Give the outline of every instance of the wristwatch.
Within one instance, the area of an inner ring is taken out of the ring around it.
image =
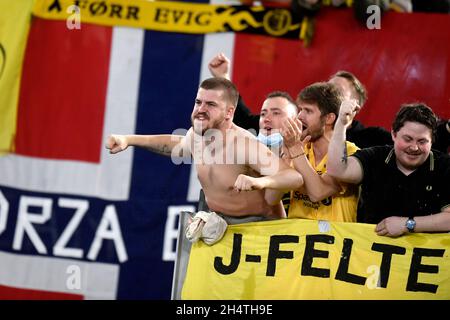
[[[405,225],[409,232],[414,232],[414,231],[416,224],[416,220],[415,222],[414,217],[409,217],[408,220],[407,220]]]

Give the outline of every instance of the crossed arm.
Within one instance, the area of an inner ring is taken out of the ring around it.
[[[248,161],[250,167],[261,175],[261,177],[254,177],[242,174],[238,176],[235,185],[235,189],[248,191],[253,190],[260,190],[265,189],[265,200],[270,205],[274,205],[280,202],[283,195],[287,191],[299,189],[304,183],[302,175],[294,169],[289,167],[284,161],[274,154],[264,145],[255,139],[249,139],[249,148],[245,152],[257,150],[257,162]],[[250,156],[248,153],[246,157]]]
[[[341,191],[341,186],[336,179],[333,178],[326,173],[319,175],[312,166],[305,154],[304,147],[309,141],[310,135],[301,140],[302,131],[301,129],[302,125],[300,120],[287,119],[282,128],[283,142],[287,149],[294,168],[303,176],[305,190],[312,202],[320,201]]]

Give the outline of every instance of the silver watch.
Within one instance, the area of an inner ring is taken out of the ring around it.
[[[415,222],[414,217],[409,217],[408,220],[407,220],[405,225],[409,232],[414,232],[414,231],[416,224],[416,220]]]

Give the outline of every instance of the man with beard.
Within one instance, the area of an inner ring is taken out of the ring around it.
[[[185,157],[192,156],[205,197],[209,209],[222,214],[225,219],[233,217],[242,218],[249,216],[261,218],[284,218],[286,215],[280,200],[284,191],[299,188],[303,182],[301,175],[287,165],[262,144],[249,132],[235,125],[232,121],[238,97],[237,89],[230,81],[222,78],[210,78],[202,82],[196,96],[193,111],[191,116],[192,126],[185,136],[161,135],[112,135],[108,138],[106,146],[113,154],[124,150],[129,146],[143,147],[160,154]]]
[[[357,151],[353,156],[348,157],[348,153],[343,148],[347,128],[352,121],[359,107],[357,102],[353,100],[346,100],[341,105],[339,115],[329,147],[328,174],[342,181],[362,185],[361,200],[361,206],[358,210],[358,222],[372,223],[377,224],[375,230],[378,235],[382,236],[397,237],[409,232],[450,232],[450,157],[438,151],[431,151],[433,136],[437,123],[437,118],[429,107],[420,103],[402,105],[393,122],[391,135],[394,142],[394,146],[378,146]]]
[[[302,218],[346,222],[355,222],[358,199],[358,190],[357,186],[339,182],[327,174],[327,156],[329,142],[333,133],[333,129],[337,118],[342,97],[338,89],[332,84],[324,82],[319,82],[306,87],[299,94],[297,98],[297,105],[300,111],[297,120],[288,119],[283,126],[283,140],[295,168],[303,177],[304,185],[301,189],[292,191],[289,213],[289,218]],[[352,142],[346,142],[345,150],[348,154],[352,154],[358,149]]]

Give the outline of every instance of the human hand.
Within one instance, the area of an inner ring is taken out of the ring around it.
[[[264,177],[257,178],[248,176],[243,174],[240,174],[236,180],[233,189],[239,192],[244,191],[261,190],[265,188],[264,179]]]
[[[354,118],[361,108],[355,99],[353,99],[343,100],[340,106],[339,114],[337,122],[341,123],[344,127],[348,127],[350,125]]]
[[[375,229],[376,233],[381,236],[397,237],[402,235],[408,231],[406,227],[406,222],[408,218],[404,217],[393,216],[384,219],[379,223],[377,225]]]
[[[230,60],[226,57],[224,53],[219,53],[212,59],[208,65],[208,67],[211,73],[214,77],[221,77],[230,80],[229,70],[230,66]]]
[[[128,143],[127,139],[125,135],[117,135],[113,134],[109,136],[108,137],[105,146],[106,148],[110,150],[110,154],[115,154],[119,152],[123,151],[128,147]]]
[[[289,149],[289,153],[304,153],[304,147],[310,140],[312,136],[307,136],[302,139],[302,125],[301,120],[297,118],[295,119],[288,118],[285,122],[282,123],[282,131],[283,141],[284,145]]]

